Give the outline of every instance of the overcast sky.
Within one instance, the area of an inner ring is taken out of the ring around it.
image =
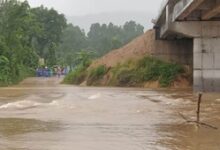
[[[62,13],[69,16],[78,16],[92,14],[96,14],[106,12],[127,11],[133,11],[146,12],[157,13],[163,0],[28,0],[31,6],[36,7],[34,6],[39,6],[42,4],[48,7],[52,7]]]

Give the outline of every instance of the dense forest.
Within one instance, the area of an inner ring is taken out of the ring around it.
[[[0,81],[1,85],[16,83],[25,77],[30,75],[38,65],[39,58],[45,58],[47,65],[53,65],[56,61],[56,57],[55,50],[58,45],[60,41],[60,36],[62,32],[66,26],[66,20],[63,14],[58,14],[54,9],[48,9],[42,6],[38,8],[31,9],[27,1],[22,2],[15,0],[10,0],[8,1],[3,1],[0,5],[0,71]]]
[[[32,74],[39,64],[39,59],[42,58],[45,60],[45,65],[49,66],[58,65],[76,65],[88,57],[98,57],[103,55],[113,49],[118,48],[132,40],[134,38],[143,33],[144,27],[134,22],[135,21],[126,22],[124,26],[116,26],[111,23],[107,25],[105,24],[101,25],[98,23],[91,25],[91,28],[87,35],[80,27],[68,24],[64,15],[59,13],[53,9],[49,9],[43,6],[35,8],[30,7],[27,1],[21,2],[17,0],[9,0],[0,2],[0,78],[0,85],[6,85],[15,83]]]

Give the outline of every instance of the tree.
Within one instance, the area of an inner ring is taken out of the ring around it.
[[[84,67],[88,67],[89,63],[90,64],[93,53],[94,52],[88,51],[83,50],[75,54],[78,56],[76,56],[76,60],[78,63],[78,64],[83,66]]]
[[[71,58],[74,59],[73,53],[74,54],[81,51],[81,49],[86,49],[88,46],[87,38],[83,30],[82,30],[77,26],[73,26],[72,24],[68,24],[66,29],[64,29],[64,30],[61,37],[61,42],[59,46],[57,47],[56,51],[56,55],[58,59],[59,62],[62,62],[62,64],[66,64],[71,66],[73,62],[70,60]]]
[[[55,50],[60,41],[60,36],[66,24],[65,18],[62,14],[58,14],[55,10],[51,9],[44,8],[43,6],[39,8],[31,9],[27,1],[22,2],[17,0],[8,0],[0,2],[0,70],[1,68],[0,77],[0,84],[8,84],[16,82],[31,74],[38,64],[39,57],[44,57],[49,64],[54,64],[56,60],[56,52]]]
[[[56,51],[55,51],[57,46],[59,45],[61,41],[61,37],[62,33],[66,26],[66,20],[63,14],[59,14],[56,10],[52,9],[48,9],[42,6],[40,7],[39,7],[31,9],[31,11],[34,15],[35,20],[39,23],[39,30],[34,36],[33,42],[39,56],[46,59],[46,63],[47,61],[49,65],[55,65],[56,61]],[[50,60],[53,59],[55,60]]]
[[[122,44],[122,43],[119,38],[115,37],[113,37],[111,43],[111,49],[115,49],[119,48]]]
[[[143,34],[144,28],[144,27],[139,24],[135,24],[137,23],[133,21],[128,21],[130,22],[126,22],[123,27],[123,31],[125,36],[124,37],[124,42],[127,43],[129,42],[136,37],[142,34]]]
[[[20,70],[21,66],[26,66],[21,68],[26,68],[35,66],[33,64],[37,65],[37,55],[34,53],[34,49],[31,46],[29,42],[31,38],[32,28],[30,25],[32,21],[32,17],[30,13],[30,7],[27,1],[21,2],[14,0],[8,0],[10,1],[5,1],[1,3],[0,8],[0,35],[1,33],[0,41],[1,57],[7,59],[9,63],[6,68],[10,68],[10,74],[8,78],[10,78],[10,82],[15,82],[19,79],[20,79],[22,75]],[[4,82],[9,82],[9,80],[8,80]],[[33,62],[34,63],[30,63],[30,61]]]
[[[107,24],[109,25],[104,24],[100,25],[99,23],[92,24],[89,33],[88,31],[88,35],[89,47],[93,50],[97,52],[98,56],[101,56],[109,52],[110,50],[119,48],[124,45],[131,41],[133,39],[142,34],[143,34],[144,28],[144,27],[137,23],[133,21],[128,21],[130,22],[126,22],[121,28],[121,26],[117,26],[111,23]]]
[[[7,57],[0,55],[0,71],[1,69],[0,76],[0,81],[1,85],[3,83],[9,83],[10,81],[9,74],[10,76],[10,68],[9,63],[10,63]]]

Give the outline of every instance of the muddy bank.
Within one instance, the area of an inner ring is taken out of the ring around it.
[[[107,86],[130,87],[134,87],[157,88],[191,88],[191,73],[188,69],[181,65],[173,63],[162,61],[153,57],[145,57],[135,60],[131,60],[127,61],[122,64],[117,64],[116,66],[108,67],[105,65],[100,65],[96,67],[91,66],[87,68],[79,68],[68,75],[64,78],[64,83],[88,86]]]
[[[79,68],[74,72],[69,75],[64,81],[64,83],[92,86],[110,86],[133,87],[139,87],[158,88],[162,87],[183,88],[191,88],[192,84],[192,40],[173,40],[169,41],[159,40],[155,40],[155,30],[150,30],[146,32],[146,33],[135,39],[123,47],[112,51],[106,55],[94,61],[88,68],[84,67]],[[182,69],[177,69],[179,65],[182,67],[184,71],[179,71]],[[148,60],[144,59],[148,57]],[[142,63],[142,65],[138,64]],[[150,63],[149,58],[151,61]]]

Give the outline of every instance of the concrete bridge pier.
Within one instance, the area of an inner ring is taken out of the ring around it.
[[[194,82],[194,90],[196,91],[213,92],[219,92],[220,90],[220,29],[220,22],[218,21],[201,21],[203,22],[195,21],[188,21],[186,22],[176,22],[172,23],[172,24],[167,31],[167,33],[173,33],[176,35],[184,37],[192,38],[194,42],[193,43],[193,68],[194,76],[193,74]]]
[[[194,47],[193,45],[194,51],[193,49],[194,57],[193,55],[194,61],[194,90],[197,91],[220,91],[220,37],[213,38],[209,37],[210,38],[206,37],[205,38],[199,37],[201,38],[194,38]]]
[[[193,52],[194,64],[193,68],[194,74],[194,91],[209,91],[220,92],[220,0],[166,0],[163,4],[160,13],[157,18],[155,22],[155,26],[157,30],[158,39],[165,39],[163,40],[176,39],[181,40],[187,38],[193,39]]]

